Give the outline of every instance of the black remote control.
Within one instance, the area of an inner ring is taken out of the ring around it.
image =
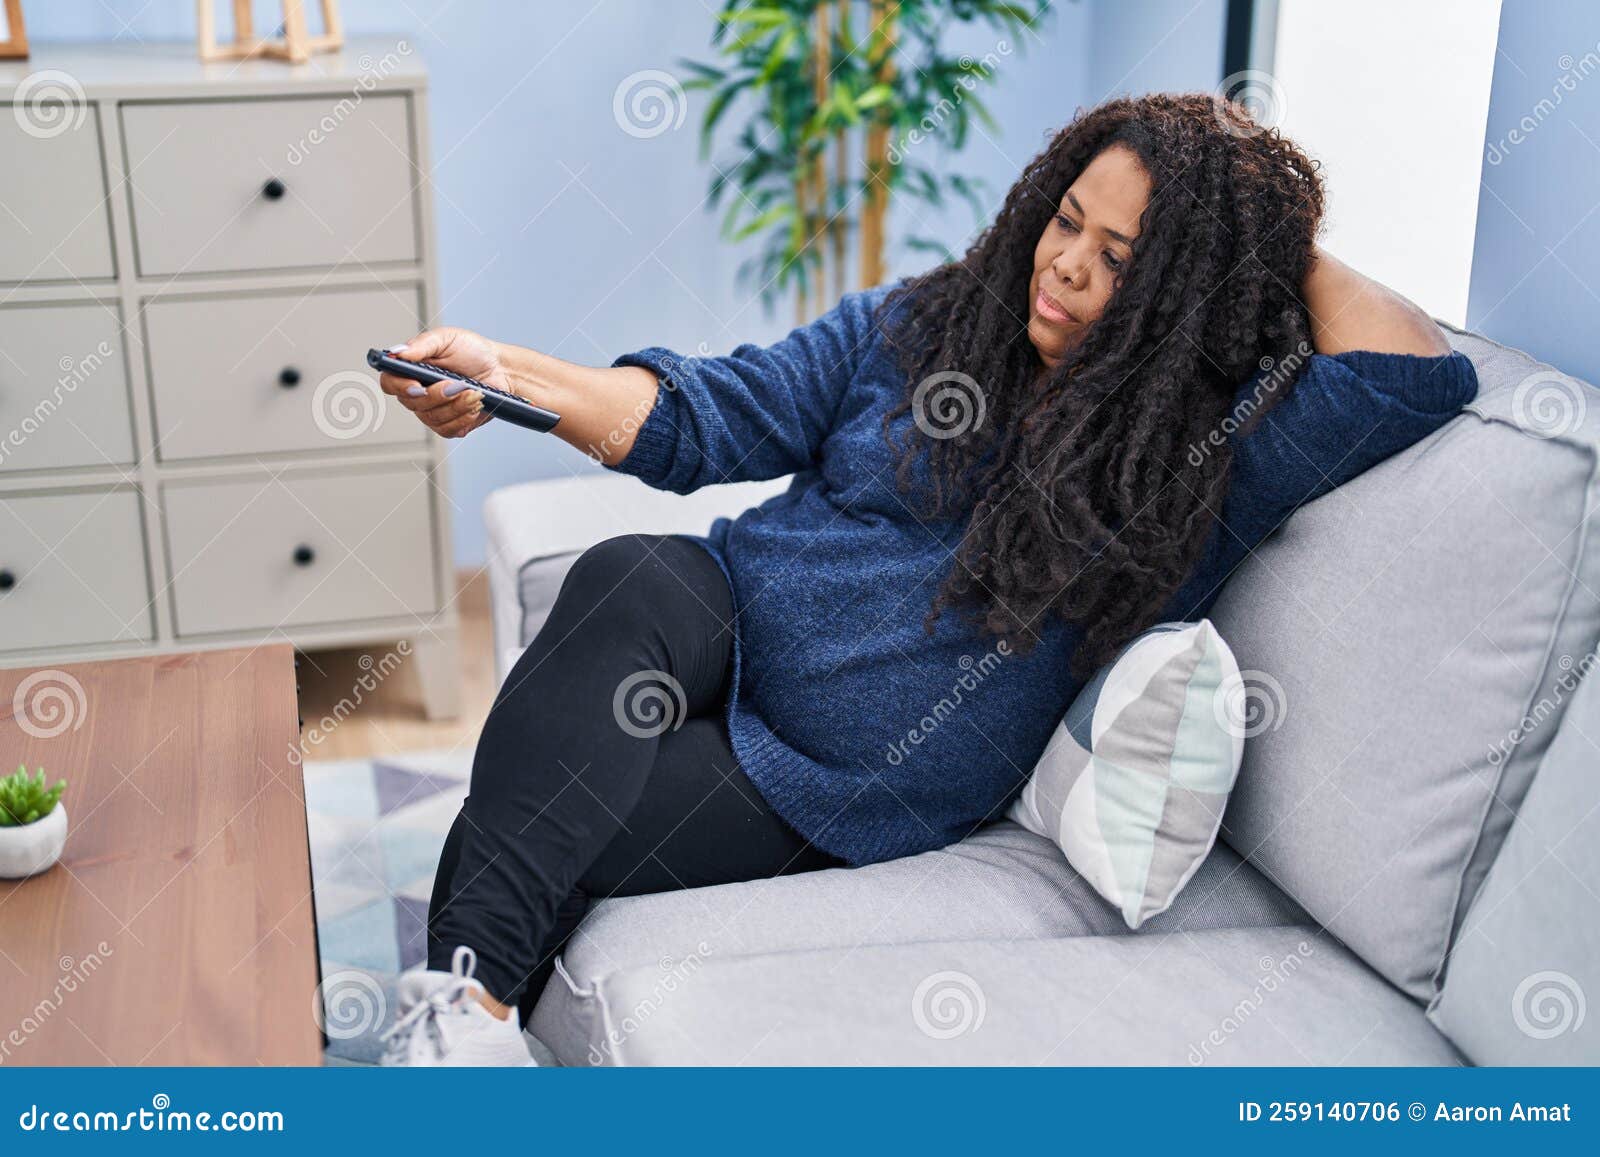
[[[560,415],[552,411],[536,406],[513,394],[487,385],[477,380],[429,363],[418,362],[398,357],[384,350],[374,348],[367,351],[366,360],[372,368],[406,378],[427,386],[439,382],[461,382],[480,393],[484,409],[493,417],[537,432],[548,432],[560,421]]]

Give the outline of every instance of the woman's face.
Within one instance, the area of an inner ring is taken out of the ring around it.
[[[1068,189],[1036,245],[1030,289],[1028,336],[1046,366],[1054,366],[1082,339],[1107,306],[1118,276],[1132,257],[1131,246],[1139,231],[1139,222],[1152,191],[1150,179],[1132,150],[1114,145],[1097,154]]]

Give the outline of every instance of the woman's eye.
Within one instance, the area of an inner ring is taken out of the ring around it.
[[[1105,251],[1104,256],[1108,268],[1113,272],[1120,272],[1126,264],[1109,251]],[[1055,218],[1056,225],[1069,232],[1077,232],[1078,228],[1074,222],[1062,213],[1056,213]]]
[[[1104,256],[1108,268],[1114,273],[1122,271],[1125,263],[1109,251],[1105,251]],[[1077,232],[1078,228],[1072,220],[1063,214],[1058,212],[1055,216],[1056,225],[1069,232]]]

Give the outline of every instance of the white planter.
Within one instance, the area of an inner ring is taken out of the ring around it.
[[[65,806],[60,803],[43,819],[27,825],[0,827],[0,878],[21,878],[41,873],[56,863],[64,847],[68,828],[68,821]]]

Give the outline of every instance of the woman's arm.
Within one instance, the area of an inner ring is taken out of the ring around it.
[[[552,433],[610,466],[624,459],[632,447],[638,427],[655,404],[660,385],[656,374],[636,366],[604,368],[579,366],[524,347],[492,341],[468,330],[445,327],[422,333],[392,351],[410,360],[429,362],[518,395],[562,416]],[[489,420],[478,392],[437,384],[425,390],[409,380],[385,374],[379,378],[384,391],[394,396],[439,435],[461,438]]]
[[[1314,351],[1328,355],[1354,350],[1433,356],[1447,354],[1452,350],[1443,332],[1424,310],[1382,284],[1363,275],[1318,247],[1301,291],[1311,316]]]
[[[656,404],[660,386],[656,373],[637,366],[589,367],[574,364],[530,349],[497,343],[514,392],[563,416],[554,432],[563,440],[609,466],[621,462],[631,450],[640,425]]]
[[[1233,455],[1230,488],[1200,564],[1172,601],[1163,617],[1187,619],[1206,614],[1231,570],[1300,506],[1334,489],[1439,429],[1476,396],[1478,382],[1472,361],[1453,351],[1439,326],[1414,304],[1320,251],[1303,290],[1312,315],[1315,353],[1294,375],[1290,392],[1280,400],[1259,382],[1286,384],[1281,376],[1261,375],[1240,387],[1233,415],[1236,421],[1259,418],[1253,427],[1228,435]]]
[[[606,368],[582,367],[527,348],[492,341],[466,330],[446,328],[427,331],[392,351],[405,358],[432,363],[521,396],[562,416],[553,433],[603,464],[634,474],[653,487],[687,493],[707,484],[776,478],[814,466],[846,390],[873,340],[875,311],[889,287],[846,295],[832,311],[771,346],[740,345],[730,355],[685,357],[657,346],[627,354]],[[380,384],[442,437],[462,437],[487,421],[478,392],[453,384],[422,388],[405,379],[383,374]]]

